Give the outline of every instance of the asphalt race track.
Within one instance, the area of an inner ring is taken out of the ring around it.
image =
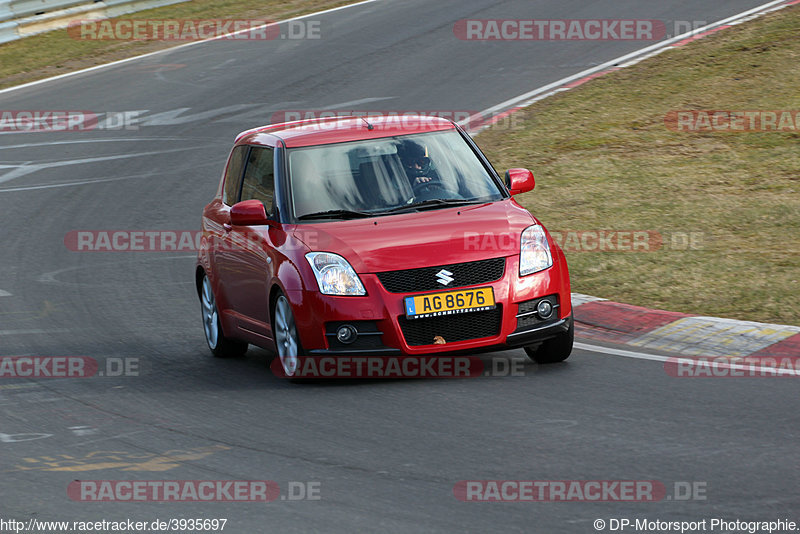
[[[224,532],[593,532],[595,518],[643,518],[669,520],[798,518],[800,495],[797,458],[798,396],[793,380],[682,380],[669,377],[660,363],[576,350],[567,363],[549,366],[524,365],[524,375],[455,380],[381,380],[292,384],[269,372],[270,353],[253,348],[244,359],[215,360],[206,348],[193,281],[194,252],[73,252],[65,244],[65,235],[74,230],[199,230],[201,209],[213,195],[235,134],[267,122],[279,110],[324,109],[477,111],[652,43],[635,41],[473,42],[454,38],[453,23],[466,18],[609,19],[659,19],[713,22],[757,6],[761,1],[464,0],[377,1],[318,16],[321,40],[218,41],[186,47],[0,95],[0,110],[89,110],[99,113],[136,112],[137,127],[76,132],[0,134],[0,211],[2,218],[0,269],[0,356],[88,356],[113,367],[118,361],[138,361],[138,376],[106,376],[83,379],[0,379],[0,517],[22,520],[145,520],[198,517],[229,519]],[[69,499],[66,487],[74,480],[267,480],[277,482],[285,498],[297,482],[317,482],[320,499],[261,503],[182,503],[80,502]],[[453,487],[461,480],[657,480],[672,497],[675,482],[699,483],[704,499],[665,498],[657,502],[466,503],[454,498]],[[524,358],[522,350],[481,356],[486,361]]]

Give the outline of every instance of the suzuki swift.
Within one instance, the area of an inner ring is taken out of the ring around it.
[[[431,355],[522,348],[537,363],[563,362],[571,353],[574,333],[568,267],[563,253],[540,222],[512,198],[534,188],[534,176],[526,169],[510,169],[502,180],[467,133],[451,121],[436,117],[387,115],[358,118],[327,118],[270,125],[242,132],[236,139],[214,199],[203,209],[203,233],[195,274],[206,340],[214,356],[241,355],[250,343],[276,352],[286,376],[295,376],[299,357],[350,355]]]

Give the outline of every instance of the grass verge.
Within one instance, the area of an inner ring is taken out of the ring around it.
[[[0,88],[12,86],[158,50],[172,47],[185,43],[153,40],[135,41],[78,40],[69,36],[66,29],[60,29],[0,45]],[[248,0],[194,0],[189,2],[137,12],[120,18],[131,19],[251,19],[276,21],[354,3],[358,0],[263,0],[259,2]]]
[[[519,112],[518,116],[480,134],[476,139],[498,170],[521,166],[531,167],[537,178],[537,189],[517,198],[552,230],[655,230],[665,237],[665,246],[653,252],[593,252],[566,250],[575,291],[644,306],[747,320],[800,325],[800,123],[788,132],[674,131],[666,127],[665,117],[676,110],[790,110],[800,122],[800,97],[796,72],[800,59],[800,6],[787,8],[664,53],[539,102]],[[695,234],[695,245],[683,250],[683,235]]]

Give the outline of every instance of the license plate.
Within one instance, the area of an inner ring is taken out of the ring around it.
[[[475,289],[441,292],[404,298],[407,319],[418,319],[430,317],[450,315],[494,309],[496,307],[492,287],[484,287]]]

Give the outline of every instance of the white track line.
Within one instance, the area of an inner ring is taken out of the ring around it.
[[[0,89],[0,94],[27,88],[60,79],[138,60],[144,58],[167,52],[172,52],[176,50],[221,39],[225,39],[231,36],[254,31],[270,26],[282,24],[289,22],[322,15],[334,12],[379,1],[381,0],[363,0],[363,1],[291,18],[253,28],[249,28],[235,32],[233,32],[208,39],[195,41],[172,47],[140,55],[71,72],[66,73],[52,77],[26,83],[21,85],[3,89]]]
[[[491,116],[517,106],[523,107],[547,96],[552,92],[558,91],[561,87],[569,83],[623,64],[629,66],[645,58],[646,54],[654,54],[662,51],[683,40],[703,32],[728,24],[735,22],[780,4],[786,4],[787,0],[773,0],[757,7],[708,25],[693,30],[669,39],[662,41],[627,54],[538,88],[488,108],[476,115],[458,123],[468,124],[478,118],[478,124],[481,118]]]
[[[0,169],[13,169],[0,176],[0,184],[8,182],[32,173],[38,172],[39,170],[104,161],[111,161],[115,160],[146,156],[158,155],[177,152],[183,152],[187,150],[186,148],[177,148],[157,151],[137,152],[117,155],[105,156],[58,161],[37,164],[28,162],[21,164],[0,164]]]
[[[612,355],[636,359],[664,362],[685,363],[689,364],[693,362],[713,363],[714,369],[724,369],[753,372],[754,367],[749,365],[743,365],[735,363],[726,363],[722,357],[707,358],[685,357],[675,356],[671,357],[599,346],[579,342],[575,342],[573,346],[578,349],[608,355]],[[800,370],[784,368],[778,368],[766,366],[758,366],[754,368],[761,372],[773,372],[778,375],[800,376]],[[755,363],[755,359],[747,361]]]
[[[517,102],[527,100],[551,89],[599,71],[624,61],[629,58],[670,46],[678,41],[715,27],[730,23],[788,1],[786,0],[774,0],[765,4],[715,23],[694,30],[639,50],[598,66],[534,90],[487,109],[482,113],[493,112],[511,107]],[[195,41],[156,51],[55,76],[0,90],[0,94],[6,93],[97,70],[149,57],[166,52],[170,52],[183,48],[221,39],[270,26],[330,13],[376,2],[381,0],[363,0],[359,2],[291,18],[254,28],[250,28],[204,40]]]
[[[42,329],[28,329],[26,330],[0,330],[0,336],[28,335],[44,335],[58,333],[63,333],[70,332],[73,330],[67,329],[52,329],[48,330]]]
[[[579,342],[575,342],[574,347],[584,351],[596,352],[630,358],[665,362],[671,359],[671,357],[657,355],[632,351],[623,350],[588,344]]]

